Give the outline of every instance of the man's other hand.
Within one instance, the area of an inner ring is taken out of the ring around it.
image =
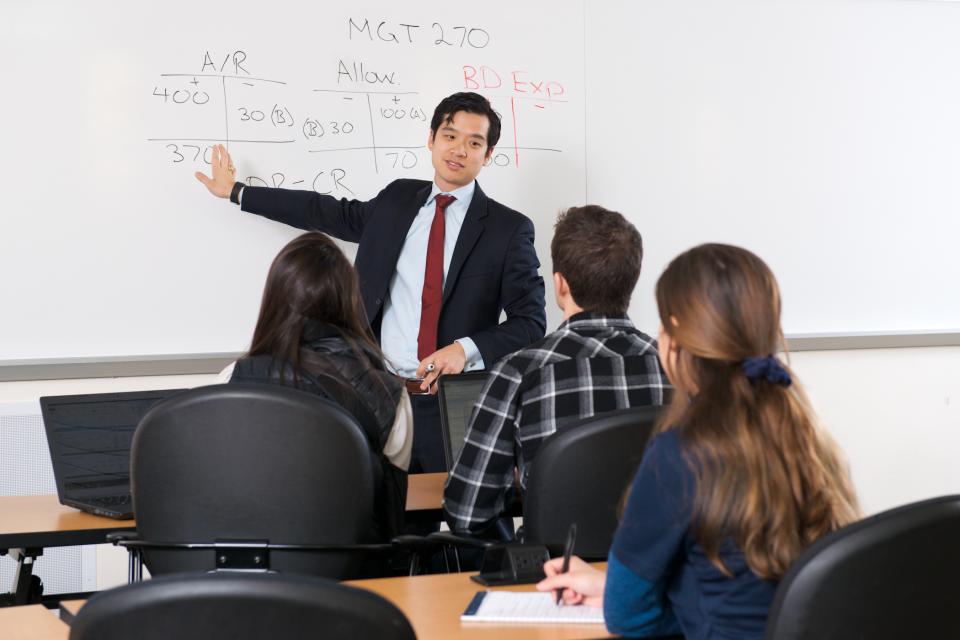
[[[423,379],[420,389],[433,395],[437,392],[436,379],[442,374],[458,374],[462,372],[466,364],[466,355],[464,349],[457,341],[428,356],[421,361],[417,370],[416,376]],[[434,369],[429,369],[432,364]]]

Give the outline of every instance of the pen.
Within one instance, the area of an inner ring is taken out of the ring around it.
[[[561,573],[568,573],[570,562],[575,542],[577,530],[577,523],[571,523],[564,548],[563,561]],[[562,595],[564,589],[562,587],[555,590],[556,592],[556,603],[559,607],[561,603]]]

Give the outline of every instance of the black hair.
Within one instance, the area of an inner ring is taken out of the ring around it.
[[[462,111],[486,116],[489,122],[489,127],[487,135],[487,142],[488,150],[496,146],[499,140],[501,131],[501,119],[486,98],[474,92],[461,92],[450,95],[440,102],[435,109],[431,122],[431,132],[434,137],[442,124],[451,123],[455,114]]]

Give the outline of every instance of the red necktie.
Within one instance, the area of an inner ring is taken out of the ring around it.
[[[443,275],[445,220],[444,211],[456,198],[450,195],[440,194],[435,197],[436,206],[434,218],[430,230],[427,249],[425,273],[422,295],[422,302],[418,341],[418,359],[422,360],[437,350],[438,332],[438,325],[443,293]]]

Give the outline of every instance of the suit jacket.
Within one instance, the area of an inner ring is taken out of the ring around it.
[[[486,366],[544,336],[546,323],[543,279],[538,274],[539,263],[534,246],[534,228],[531,220],[487,197],[477,184],[457,240],[445,282],[438,331],[438,346],[445,346],[462,337],[469,337],[474,341]],[[371,326],[379,337],[383,306],[409,227],[429,196],[432,182],[403,179],[394,181],[370,201],[339,199],[310,191],[247,187],[242,192],[242,209],[301,229],[321,231],[342,240],[359,243],[355,265],[359,278],[362,297]],[[499,323],[501,310],[506,312],[506,321]]]

